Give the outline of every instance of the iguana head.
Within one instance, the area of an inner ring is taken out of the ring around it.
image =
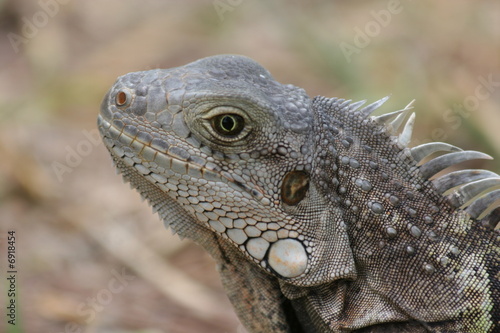
[[[460,152],[458,148],[444,144],[423,145],[411,151],[407,148],[413,123],[413,115],[399,138],[390,135],[402,122],[407,109],[376,118],[368,115],[386,100],[381,100],[360,110],[362,104],[336,99],[316,98],[313,102],[301,88],[276,82],[268,71],[252,60],[241,56],[224,55],[206,58],[178,68],[130,73],[120,77],[104,98],[98,123],[104,141],[121,173],[152,205],[168,225],[182,236],[194,239],[203,245],[203,239],[215,234],[221,242],[227,242],[269,273],[298,286],[310,286],[339,279],[354,279],[357,273],[349,238],[356,234],[356,221],[349,216],[362,216],[365,220],[372,219],[377,237],[392,239],[400,233],[420,236],[422,227],[411,224],[405,232],[394,226],[396,206],[405,200],[410,202],[406,194],[430,185],[426,179],[445,167],[463,160],[488,157],[484,154]],[[455,159],[450,157],[425,165],[417,172],[417,161],[437,150],[456,151]],[[431,220],[437,198],[435,189],[430,189],[431,195],[426,192],[425,207],[418,207],[418,218]],[[405,194],[392,194],[384,184],[393,184],[392,191]],[[397,178],[414,177],[411,183],[408,178],[397,185]],[[407,216],[412,218],[412,207],[405,207]],[[441,186],[450,188],[458,182],[452,181]],[[477,178],[485,178],[487,174],[480,174]],[[353,232],[349,237],[348,228]]]
[[[289,279],[314,281],[311,274],[322,255],[316,248],[317,242],[327,233],[320,220],[326,220],[325,210],[327,203],[311,180],[314,146],[314,122],[310,99],[302,89],[276,82],[266,69],[248,58],[240,56],[217,56],[200,60],[179,68],[131,73],[119,78],[103,100],[99,120],[99,127],[107,146],[124,177],[134,185],[137,179],[144,177],[148,183],[142,181],[140,190],[158,211],[167,199],[174,201],[190,218],[184,221],[175,221],[176,215],[159,213],[165,221],[183,237],[193,238],[185,224],[196,222],[204,230],[218,235],[222,241],[231,243],[253,261],[271,273]],[[164,195],[147,195],[153,188],[161,190]]]

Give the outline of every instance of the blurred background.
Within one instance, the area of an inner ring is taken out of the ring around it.
[[[95,332],[134,333],[244,332],[223,292],[212,260],[200,247],[171,235],[159,219],[115,173],[108,154],[98,138],[96,120],[102,98],[117,76],[133,71],[180,66],[202,57],[223,53],[245,54],[263,64],[278,81],[303,87],[309,94],[373,101],[387,95],[392,96],[380,113],[402,108],[414,98],[417,115],[414,144],[432,141],[446,141],[466,149],[481,150],[495,157],[495,161],[477,162],[471,165],[500,172],[500,2],[496,0],[438,2],[429,0],[353,1],[333,1],[193,0],[187,1],[121,0],[91,1],[52,0],[26,1],[0,0],[0,225],[2,282],[0,288],[2,304],[6,304],[6,240],[8,231],[15,231],[17,239],[17,326],[7,325],[5,314],[1,315],[0,332],[91,333]]]

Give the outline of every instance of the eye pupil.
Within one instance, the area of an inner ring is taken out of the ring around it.
[[[221,120],[221,125],[222,129],[228,132],[230,132],[235,128],[236,124],[234,118],[228,115],[225,115]]]
[[[121,91],[116,95],[116,103],[118,106],[122,106],[126,104],[127,102],[127,94],[125,92]]]
[[[212,119],[212,126],[215,131],[219,134],[228,137],[232,137],[236,136],[242,132],[245,126],[244,118],[242,116],[235,114],[224,114],[216,116]]]

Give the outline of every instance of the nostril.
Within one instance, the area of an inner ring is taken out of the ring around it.
[[[115,99],[117,106],[124,106],[128,101],[128,97],[127,93],[123,91],[119,91],[116,96]]]

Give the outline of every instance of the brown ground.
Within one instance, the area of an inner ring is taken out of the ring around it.
[[[17,238],[17,326],[6,325],[5,314],[1,315],[0,332],[132,332],[136,333],[243,332],[222,290],[213,262],[200,247],[179,239],[163,228],[162,223],[115,174],[103,145],[96,138],[95,121],[101,99],[117,76],[132,71],[181,65],[201,57],[221,53],[236,53],[248,55],[265,65],[279,81],[304,87],[310,94],[374,100],[392,93],[386,111],[401,107],[416,98],[417,120],[416,137],[417,141],[443,140],[468,149],[479,149],[497,157],[496,162],[474,164],[500,172],[500,85],[492,86],[479,100],[474,98],[482,79],[492,75],[495,82],[500,82],[500,3],[496,0],[439,2],[402,0],[387,24],[377,23],[372,12],[388,11],[388,1],[308,1],[228,1],[162,1],[146,0],[70,1],[54,0],[30,1],[0,0],[0,92],[0,234],[2,242],[0,265],[4,282],[7,270],[6,231],[15,230]],[[353,45],[358,30],[368,29],[370,36],[348,62],[340,47],[343,42]],[[479,106],[466,109],[460,115],[446,111],[475,99]],[[114,278],[120,273],[129,279],[117,288]],[[5,299],[7,283],[2,283],[1,300]],[[18,43],[10,43],[9,38],[17,38]]]

